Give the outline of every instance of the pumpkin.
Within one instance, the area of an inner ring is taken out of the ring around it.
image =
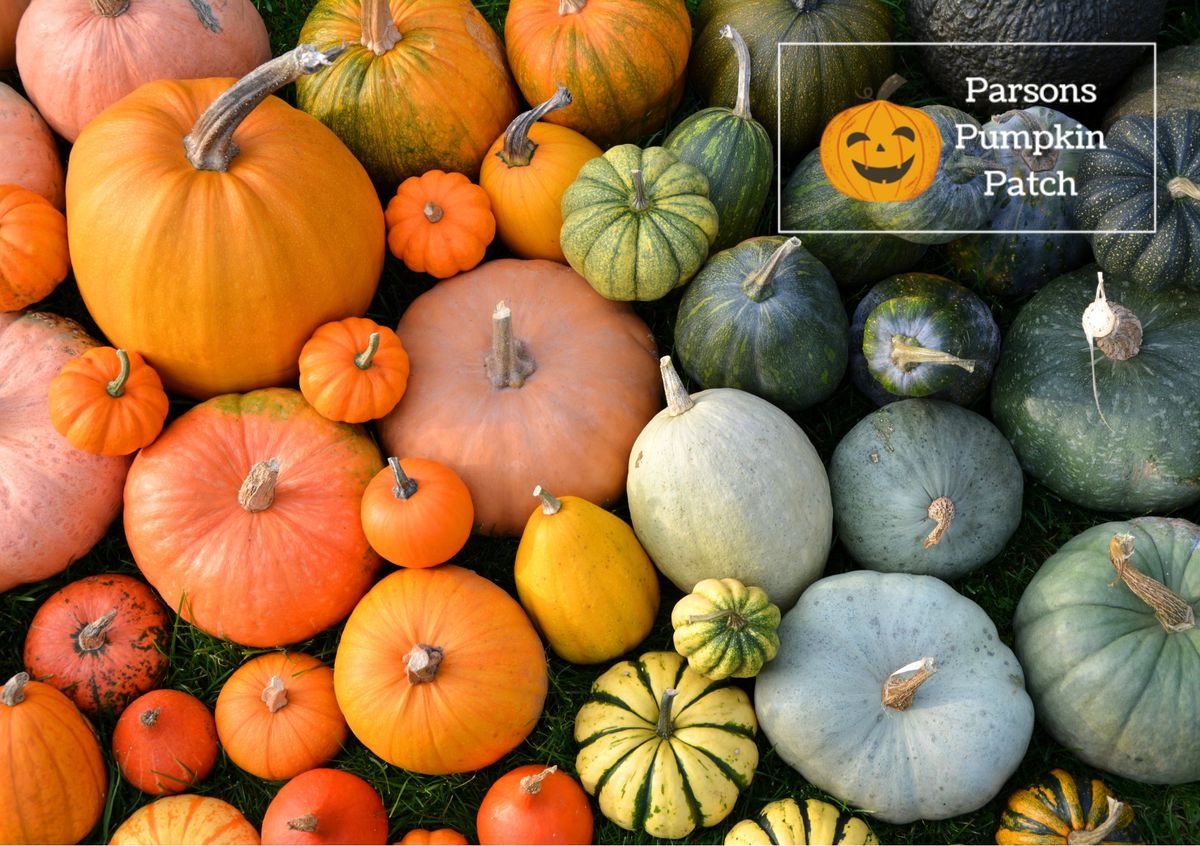
[[[0,163],[0,184],[15,184],[39,194],[60,210],[64,207],[64,174],[56,143],[46,123],[29,102],[8,85],[0,83],[0,145],[6,152]]]
[[[1200,527],[1183,520],[1148,517],[1096,526],[1072,538],[1042,565],[1023,593],[1014,618],[1015,642],[1043,728],[1084,763],[1147,784],[1179,784],[1200,779],[1200,739],[1194,731],[1194,715],[1200,706],[1200,632],[1194,623],[1200,599],[1196,575],[1200,562]]]
[[[404,846],[466,846],[469,842],[463,835],[453,829],[443,828],[434,830],[416,829],[410,831],[398,842]]]
[[[15,68],[15,38],[20,19],[30,0],[6,0],[0,7],[0,70],[10,70]]]
[[[567,127],[540,121],[553,112],[571,104],[572,94],[560,84],[551,97],[534,108],[517,116],[486,153],[481,166],[479,184],[487,192],[501,238],[511,251],[520,258],[543,259],[566,262],[558,240],[562,223],[561,198],[567,187],[573,182],[584,163],[602,154],[602,150],[584,136]]]
[[[602,814],[622,828],[662,838],[682,838],[699,826],[713,826],[732,812],[739,793],[752,783],[759,757],[755,739],[758,725],[747,693],[727,682],[715,682],[691,670],[675,652],[650,652],[611,667],[592,684],[590,696],[575,717],[575,738],[581,747],[575,763],[583,788],[596,797]]]
[[[1107,273],[1129,277],[1136,285],[1153,290],[1176,285],[1200,290],[1200,153],[1191,142],[1200,131],[1200,110],[1167,111],[1156,119],[1146,115],[1131,115],[1116,121],[1105,135],[1105,148],[1084,151],[1079,167],[1075,219],[1077,228],[1093,232],[1089,237],[1098,263]]]
[[[258,832],[236,807],[220,799],[192,794],[183,794],[161,798],[140,808],[120,825],[109,842],[110,846],[165,846],[184,843],[205,846],[220,844],[243,844],[255,846],[260,843]]]
[[[404,394],[409,372],[408,356],[395,332],[366,318],[351,317],[320,326],[301,350],[299,361],[300,376],[299,387],[306,400],[320,413],[328,419],[351,423],[360,423],[381,417],[390,412]]]
[[[363,533],[359,516],[363,492],[382,464],[378,450],[362,428],[329,421],[308,405],[298,391],[281,388],[221,396],[196,406],[177,419],[134,461],[125,490],[125,532],[132,556],[146,578],[182,617],[210,634],[245,645],[266,647],[306,640],[345,617],[368,588],[380,563]]]
[[[587,795],[577,781],[554,766],[543,767],[537,763],[512,769],[492,784],[480,805],[476,824],[480,845],[487,846],[494,844],[592,844],[593,817]]]
[[[14,311],[41,300],[51,293],[66,276],[69,268],[66,221],[62,214],[40,195],[16,185],[0,185],[0,311]]]
[[[1169,110],[1194,108],[1200,97],[1200,45],[1193,43],[1158,52],[1131,74],[1113,98],[1112,103],[1104,117],[1103,129],[1108,130],[1115,121],[1128,114],[1162,114]]]
[[[113,731],[112,742],[113,756],[123,777],[138,790],[155,795],[165,795],[181,793],[206,779],[215,765],[219,750],[216,725],[210,709],[197,698],[180,690],[161,689],[151,691],[134,700],[121,714]]]
[[[268,94],[298,76],[322,68],[330,58],[303,44],[233,84],[225,79],[149,83],[89,123],[73,147],[67,188],[68,232],[76,281],[89,312],[114,346],[139,351],[158,372],[168,390],[199,398],[294,382],[300,349],[320,324],[365,311],[374,294],[384,259],[384,218],[373,188],[362,167],[327,128]],[[162,284],[162,267],[171,266],[170,285]],[[192,15],[191,4],[170,3]]]
[[[943,277],[924,273],[909,273],[890,277],[873,286],[856,307],[850,329],[850,372],[854,385],[879,406],[904,397],[930,397],[969,406],[985,393],[1000,352],[1000,332],[989,308],[977,295]]]
[[[712,257],[683,295],[675,325],[675,351],[684,369],[704,388],[738,388],[762,397],[788,411],[800,411],[828,398],[841,382],[847,362],[848,324],[836,285],[825,267],[804,250],[799,239],[773,236],[749,239]]]
[[[51,420],[57,430],[74,446],[86,452],[104,455],[127,455],[152,443],[161,431],[169,409],[169,402],[156,371],[136,352],[97,346],[69,361],[50,384],[48,396]]]
[[[23,663],[31,675],[60,689],[86,714],[112,716],[120,713],[135,698],[157,686],[167,670],[168,619],[165,611],[149,587],[128,575],[105,574],[86,577],[68,585],[51,595],[35,614],[25,639]]]
[[[0,497],[5,503],[4,519],[0,523],[0,593],[20,584],[42,580],[65,570],[69,563],[83,556],[102,538],[121,506],[121,493],[129,463],[126,457],[93,456],[75,449],[53,429],[46,400],[49,383],[67,361],[97,344],[76,323],[47,313],[0,313],[0,427]]]
[[[1032,734],[1034,708],[1024,688],[1021,664],[1000,640],[994,624],[981,608],[932,576],[854,571],[826,578],[809,588],[780,624],[780,653],[755,680],[755,707],[764,732],[780,757],[818,788],[889,823],[944,819],[979,809],[998,793],[1024,756]]]
[[[557,82],[566,86],[573,94],[573,106],[548,116],[548,121],[574,129],[605,148],[642,139],[660,129],[681,101],[692,35],[689,16],[683,0],[512,0],[505,21],[505,39],[508,58],[521,93],[530,104],[550,99]]]
[[[462,479],[449,467],[427,459],[390,457],[386,468],[377,473],[363,493],[361,512],[363,531],[372,548],[387,560],[400,566],[417,568],[430,567],[447,561],[460,551],[468,540],[475,519],[470,493]]]
[[[725,846],[808,846],[812,844],[827,844],[831,846],[865,846],[878,844],[879,840],[864,821],[829,803],[814,799],[802,800],[786,798],[767,804],[756,816],[737,823],[727,834],[724,842]]]
[[[405,398],[379,425],[380,440],[391,455],[419,455],[447,465],[462,477],[471,493],[477,529],[486,534],[519,536],[530,516],[530,492],[537,483],[605,507],[623,492],[630,446],[661,403],[650,329],[626,305],[609,302],[594,292],[578,274],[556,262],[496,260],[439,285],[413,300],[396,329],[411,357],[413,372]]]
[[[386,844],[388,831],[387,811],[379,794],[368,782],[353,774],[335,769],[318,768],[301,773],[285,784],[267,807],[262,824],[262,840],[272,844],[300,844],[304,846],[320,844]]]
[[[755,677],[766,662],[775,657],[780,643],[776,632],[780,619],[780,609],[771,603],[763,589],[745,585],[735,579],[706,579],[699,582],[692,591],[677,602],[671,613],[674,649],[686,658],[691,669],[711,679]]]
[[[417,773],[436,775],[477,770],[500,759],[529,735],[542,711],[548,684],[546,657],[540,640],[520,606],[500,587],[468,570],[448,565],[431,569],[406,569],[391,574],[376,584],[353,611],[341,634],[334,670],[337,701],[356,737],[375,755],[392,764]]]
[[[996,843],[1005,846],[1009,844],[1128,843],[1141,843],[1134,821],[1134,809],[1113,797],[1108,786],[1098,779],[1079,779],[1064,770],[1055,768],[1038,780],[1035,784],[1017,791],[1009,797],[996,834]]]
[[[689,592],[704,578],[730,578],[761,587],[775,604],[787,609],[823,570],[832,539],[832,515],[828,482],[822,462],[801,428],[788,416],[764,400],[736,389],[709,389],[690,396],[666,356],[660,364],[668,407],[652,419],[638,436],[629,455],[627,491],[630,516],[637,536],[656,566],[682,591]]]
[[[0,752],[7,765],[0,769],[0,805],[6,809],[0,817],[0,841],[11,844],[74,843],[82,841],[101,819],[108,788],[108,772],[93,728],[66,696],[49,685],[31,680],[23,671],[10,678],[0,691]]]
[[[753,118],[750,109],[750,55],[744,40],[736,30],[727,25],[720,29],[720,36],[731,41],[738,61],[737,98],[733,108],[714,106],[698,111],[681,121],[662,144],[682,161],[697,168],[706,176],[709,186],[709,197],[718,212],[719,230],[711,249],[715,251],[729,248],[754,234],[764,207],[775,169],[775,162],[770,138],[762,125]]]
[[[1052,281],[1022,308],[1008,331],[992,388],[992,418],[1012,444],[1024,470],[1066,500],[1097,510],[1146,513],[1183,507],[1200,499],[1200,374],[1191,363],[1200,341],[1200,294],[1176,288],[1153,293],[1122,278],[1104,275],[1105,296],[1098,296],[1095,267],[1082,269]],[[1092,326],[1091,343],[1080,320],[1100,320]]]
[[[299,40],[326,52],[347,45],[344,53],[327,73],[296,80],[297,105],[331,128],[353,152],[382,189],[389,191],[407,178],[436,168],[475,176],[487,148],[518,111],[518,103],[499,39],[469,0],[317,0],[300,31]]]
[[[347,725],[335,700],[333,672],[317,658],[301,653],[270,652],[251,659],[236,670],[222,686],[215,708],[215,720],[220,741],[231,761],[252,775],[269,780],[289,779],[307,770],[323,765],[338,753],[348,734]]]
[[[718,212],[708,198],[707,178],[695,167],[679,160],[673,153],[661,147],[641,148],[625,143],[586,163],[562,197],[563,223],[559,240],[568,263],[608,300],[657,300],[692,278],[704,262],[718,231]]]
[[[925,399],[911,399],[889,404],[865,417],[839,441],[828,468],[837,534],[855,562],[874,570],[928,574],[947,580],[963,576],[998,556],[1016,530],[1022,515],[1023,476],[1017,458],[1004,436],[986,418],[951,403]]]
[[[59,135],[74,143],[84,126],[108,106],[149,81],[241,76],[272,57],[266,27],[251,0],[226,0],[220,3],[178,3],[161,0],[32,0],[17,33],[18,66],[22,83],[39,112]]]
[[[409,269],[443,279],[478,266],[495,235],[496,222],[487,192],[460,173],[431,170],[419,176],[410,176],[401,183],[387,206],[385,217],[388,229],[388,245],[392,255],[404,262]]]
[[[557,497],[538,485],[533,493],[540,501],[529,518],[517,550],[514,575],[521,604],[554,651],[572,664],[589,664],[612,660],[634,648],[650,634],[659,606],[659,587],[655,570],[628,523],[578,496]]]

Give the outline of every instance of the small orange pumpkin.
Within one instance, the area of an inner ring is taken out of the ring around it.
[[[215,721],[209,708],[197,698],[183,691],[170,689],[158,689],[145,694],[130,704],[120,716],[113,731],[112,744],[113,756],[123,777],[138,790],[155,795],[167,795],[180,793],[207,778],[215,764],[219,750]]]
[[[434,830],[416,829],[407,833],[399,842],[402,846],[466,846],[469,842],[463,835],[452,829],[443,828]]]
[[[318,768],[301,773],[282,787],[268,806],[262,822],[262,840],[269,844],[295,844],[299,846],[319,846],[323,844],[387,844],[388,819],[383,800],[371,784],[354,774],[336,769]]]
[[[41,196],[17,185],[0,185],[0,311],[14,311],[43,299],[66,277],[69,267],[66,220],[63,214]]]
[[[468,539],[474,522],[474,513],[470,494],[464,481],[449,467],[429,459],[390,457],[389,466],[378,473],[364,490],[361,512],[364,534],[374,550],[389,561],[403,567],[418,568],[432,567],[447,561],[460,551]]]
[[[220,799],[192,794],[183,794],[161,798],[140,808],[122,823],[109,842],[109,846],[162,846],[166,844],[192,844],[196,846],[205,846],[221,844],[242,844],[256,846],[260,843],[258,832],[236,807]]]
[[[460,173],[431,170],[419,176],[410,177],[401,183],[386,209],[387,239],[391,253],[413,271],[427,273],[440,279],[471,269],[479,264],[496,233],[496,222],[487,192]]]
[[[90,453],[110,456],[127,455],[153,442],[161,431],[169,408],[169,402],[158,374],[138,353],[110,347],[95,347],[69,361],[51,383],[49,389],[50,416],[55,429],[77,448]]]
[[[587,794],[577,781],[554,766],[544,767],[534,764],[516,768],[498,779],[491,787],[480,805],[476,824],[479,842],[483,846],[497,844],[592,844],[594,820]]]
[[[299,353],[300,389],[306,400],[326,418],[342,422],[359,423],[378,418],[390,412],[404,394],[409,374],[409,358],[400,340],[394,331],[367,318],[352,317],[321,325]]]

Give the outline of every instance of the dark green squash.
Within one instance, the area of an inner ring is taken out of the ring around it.
[[[1170,110],[1194,108],[1200,103],[1200,43],[1176,47],[1157,54],[1157,89],[1155,93],[1154,62],[1149,59],[1131,75],[1117,93],[1111,106],[1105,115],[1103,125],[1106,130],[1117,120],[1129,114],[1153,114],[1157,96],[1157,113],[1162,114]]]
[[[800,411],[828,398],[838,386],[846,369],[848,324],[835,283],[826,269],[802,247],[799,239],[770,236],[750,239],[713,257],[690,285],[681,302],[675,326],[675,353],[690,376],[706,388],[737,388],[755,394],[788,411]]]

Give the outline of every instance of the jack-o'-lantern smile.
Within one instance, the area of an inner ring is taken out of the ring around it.
[[[907,174],[915,158],[911,156],[899,166],[891,167],[869,167],[857,161],[851,161],[856,170],[863,178],[875,183],[884,184],[894,183]]]

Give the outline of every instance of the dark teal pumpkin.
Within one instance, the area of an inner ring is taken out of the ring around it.
[[[1153,114],[1156,107],[1159,115],[1174,109],[1196,108],[1200,101],[1200,42],[1157,52],[1157,80],[1155,76],[1155,62],[1150,58],[1129,77],[1115,96],[1113,103],[1105,115],[1103,125],[1106,130],[1118,119],[1128,114]]]
[[[687,372],[705,388],[737,388],[759,396],[788,411],[800,411],[831,396],[845,374],[848,330],[847,319],[835,284],[827,270],[800,245],[799,239],[774,236],[750,239],[713,257],[689,286],[681,302],[675,328],[675,352]]]

